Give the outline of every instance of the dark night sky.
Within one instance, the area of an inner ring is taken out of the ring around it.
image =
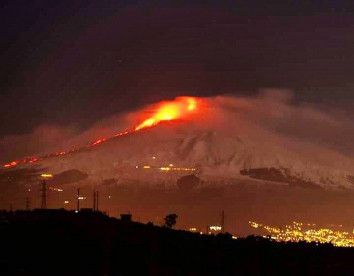
[[[204,96],[226,93],[253,93],[260,88],[290,88],[298,101],[354,104],[354,18],[350,1],[229,1],[233,4],[223,4],[219,1],[200,1],[189,5],[187,1],[32,1],[1,1],[0,88],[0,137],[12,134],[24,134],[32,131],[34,127],[43,124],[65,125],[70,122],[83,130],[100,118],[160,100],[186,94]]]

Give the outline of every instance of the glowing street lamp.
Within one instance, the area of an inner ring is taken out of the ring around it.
[[[48,179],[53,178],[53,175],[51,174],[41,174],[41,177],[44,179]]]
[[[46,174],[41,174],[41,178],[43,179],[41,193],[42,191],[41,199],[42,197],[41,208],[42,209],[46,209],[47,207],[46,201],[47,195],[46,180],[49,179],[53,178],[53,176],[54,175],[45,173]]]

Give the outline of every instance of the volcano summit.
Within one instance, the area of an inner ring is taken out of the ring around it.
[[[285,94],[266,92],[255,98],[239,98],[229,97],[203,98],[183,97],[177,98],[173,101],[159,103],[129,116],[142,121],[134,127],[108,138],[102,138],[90,143],[84,147],[75,147],[71,150],[57,152],[10,162],[3,165],[4,169],[31,167],[58,175],[73,170],[78,171],[87,176],[83,180],[94,185],[99,185],[109,179],[115,179],[119,182],[132,181],[148,182],[157,184],[161,182],[173,185],[178,178],[186,174],[195,174],[205,181],[220,183],[233,183],[250,180],[313,188],[352,188],[354,184],[353,158],[322,144],[329,138],[321,133],[323,140],[320,144],[314,139],[315,135],[307,130],[303,125],[316,125],[317,131],[323,132],[321,126],[329,123],[335,126],[335,131],[342,126],[338,123],[338,119],[313,108],[305,106],[292,106]],[[285,123],[285,119],[290,121]]]

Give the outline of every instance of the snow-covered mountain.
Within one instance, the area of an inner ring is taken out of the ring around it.
[[[187,174],[196,174],[206,181],[217,181],[226,180],[231,183],[243,180],[264,180],[263,182],[274,182],[305,187],[311,187],[336,188],[341,187],[350,188],[354,187],[354,173],[315,158],[306,156],[302,152],[292,148],[288,145],[277,144],[276,141],[269,142],[265,137],[259,137],[258,142],[253,138],[231,131],[212,131],[200,128],[193,128],[189,122],[169,122],[150,129],[111,139],[99,145],[69,154],[45,159],[33,164],[26,164],[25,166],[34,166],[42,171],[58,175],[67,174],[66,178],[70,178],[71,171],[86,177],[73,178],[71,182],[84,181],[88,183],[101,184],[113,179],[119,182],[130,181],[137,181],[145,183],[155,183],[164,182],[175,183],[176,179]]]
[[[188,174],[196,174],[206,181],[235,183],[239,181],[272,182],[306,187],[341,188],[354,188],[354,163],[352,138],[352,121],[335,113],[324,112],[320,109],[306,105],[291,105],[286,93],[265,93],[253,98],[221,97],[199,99],[188,97],[178,98],[171,102],[163,102],[152,107],[127,117],[130,126],[142,122],[137,128],[117,134],[115,138],[98,140],[77,150],[66,151],[89,143],[99,135],[113,135],[118,121],[123,121],[125,117],[118,116],[118,120],[108,121],[66,141],[61,141],[51,157],[26,159],[26,162],[15,162],[4,165],[14,169],[29,168],[39,169],[43,172],[53,173],[58,184],[83,181],[97,185],[113,180],[117,182],[136,181],[148,184],[164,182],[170,184],[183,175]]]

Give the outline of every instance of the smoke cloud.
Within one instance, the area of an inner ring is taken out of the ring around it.
[[[204,119],[212,124],[214,129],[223,128],[223,131],[235,134],[244,139],[263,146],[268,151],[272,150],[276,154],[281,151],[294,154],[294,158],[299,158],[322,165],[344,169],[353,170],[354,158],[354,111],[346,106],[341,108],[323,104],[296,103],[290,91],[272,90],[264,90],[254,97],[220,96],[208,99],[211,109],[210,116]]]
[[[52,149],[59,146],[63,146],[63,143],[72,137],[76,135],[77,132],[74,126],[69,126],[42,125],[35,128],[32,133],[24,135],[10,135],[3,137],[0,141],[0,161],[5,162],[16,159],[34,155],[51,150]]]

